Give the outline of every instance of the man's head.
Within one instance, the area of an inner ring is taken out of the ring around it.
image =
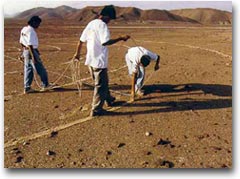
[[[150,60],[151,60],[150,56],[146,55],[143,55],[140,60],[142,65],[145,67],[146,67],[150,64]]]
[[[109,6],[105,6],[102,10],[100,14],[102,16],[102,20],[106,23],[109,23],[111,19],[116,19],[116,13],[115,9],[113,5],[107,5]]]
[[[38,28],[40,24],[42,21],[40,17],[38,16],[32,16],[28,22],[28,25],[32,26],[34,28]]]

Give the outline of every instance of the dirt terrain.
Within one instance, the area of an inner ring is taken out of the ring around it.
[[[48,72],[50,81],[55,82],[66,69],[64,74],[56,84],[65,86],[54,90],[23,95],[23,64],[16,58],[20,55],[19,33],[24,23],[5,21],[4,34],[4,134],[4,167],[9,168],[232,168],[232,27],[200,27],[150,26],[128,26],[110,27],[112,38],[122,34],[128,34],[133,37],[127,42],[118,44],[110,47],[109,66],[110,89],[117,99],[114,107],[104,108],[110,111],[108,115],[90,119],[88,116],[90,111],[93,91],[91,79],[83,60],[80,64],[80,71],[81,79],[85,79],[80,98],[77,85],[72,84],[71,67],[67,68],[69,63],[69,58],[73,56],[77,42],[83,28],[77,24],[71,26],[44,22],[38,31],[42,59]],[[129,103],[130,81],[125,64],[124,56],[128,47],[137,46],[142,46],[160,55],[161,59],[160,71],[154,72],[152,63],[146,70],[146,82],[144,88],[146,95],[132,103]],[[32,88],[39,89],[34,81]]]

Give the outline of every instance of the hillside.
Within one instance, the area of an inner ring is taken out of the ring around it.
[[[66,20],[79,21],[82,23],[86,23],[95,18],[96,16],[97,15],[93,12],[99,13],[103,7],[99,6],[93,7],[92,6],[86,7],[82,9],[77,9],[66,6],[59,6],[61,7],[53,8],[47,8],[41,7],[28,10],[21,13],[14,18],[21,19],[29,19],[31,16],[36,15],[40,16],[43,19]],[[173,21],[182,22],[197,23],[196,21],[188,18],[173,14],[171,12],[164,10],[144,10],[133,7],[116,7],[117,16],[117,20],[115,21],[125,23],[135,21]]]
[[[116,7],[117,17],[115,22],[119,23],[140,22],[179,22],[199,24],[232,24],[232,13],[224,11],[213,9],[205,8],[189,9],[173,10],[171,11],[154,9],[148,10],[143,10],[138,8],[132,7]],[[73,8],[68,6],[60,6],[56,8],[48,8],[40,7],[28,10],[23,12],[19,14],[13,18],[22,19],[29,19],[31,16],[36,15],[40,16],[42,19],[47,20],[51,19],[54,20],[62,20],[77,21],[83,24],[87,23],[96,17],[103,7],[104,6],[90,6],[80,9]]]
[[[175,10],[169,11],[172,13],[180,16],[185,17],[198,21],[199,23],[206,24],[232,24],[232,14],[231,12],[223,11],[215,9],[203,8],[199,8],[195,9],[187,9]]]

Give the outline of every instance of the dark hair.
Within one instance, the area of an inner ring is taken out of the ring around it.
[[[35,24],[40,24],[42,21],[40,17],[38,16],[32,16],[28,22],[28,25],[33,26],[37,25]]]
[[[143,55],[140,60],[142,65],[145,67],[146,67],[150,64],[150,60],[151,58],[147,55]]]
[[[115,9],[113,5],[107,5],[109,6],[105,6],[102,10],[100,14],[100,15],[105,16],[107,16],[111,18],[112,19],[116,19],[116,13]]]

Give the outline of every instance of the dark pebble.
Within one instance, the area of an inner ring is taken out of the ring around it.
[[[174,163],[166,160],[162,160],[160,163],[160,166],[166,166],[168,168],[173,168],[174,167]]]
[[[59,108],[59,105],[55,105],[54,108]]]
[[[16,161],[15,162],[15,163],[19,163],[22,162],[23,158],[24,157],[21,156],[17,157]]]
[[[213,150],[218,150],[218,151],[223,149],[221,147],[217,147],[215,146],[211,148],[215,149]]]
[[[52,131],[50,137],[54,137],[59,133],[57,131],[53,131],[53,133]]]
[[[125,143],[120,143],[118,146],[118,148],[120,148],[126,145]]]
[[[230,168],[225,164],[224,164],[220,167],[223,168]]]
[[[29,145],[31,144],[28,142],[24,142],[23,144],[24,146]]]
[[[149,151],[145,154],[147,155],[151,155],[152,153],[153,152]]]
[[[53,156],[57,154],[53,151],[50,151],[50,149],[47,153],[48,156]]]
[[[84,151],[82,150],[84,149],[79,149],[78,151],[79,153]]]
[[[171,143],[171,141],[167,140],[160,139],[160,141],[156,144],[159,145],[166,145]]]
[[[112,155],[112,152],[111,151],[107,151],[107,155]]]

